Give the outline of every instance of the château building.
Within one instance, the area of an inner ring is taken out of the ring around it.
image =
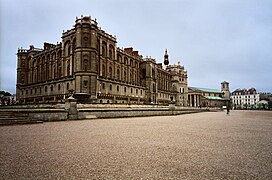
[[[256,108],[257,106],[257,104],[260,100],[260,95],[255,88],[251,88],[249,89],[237,89],[231,93],[231,97],[234,108],[241,109],[245,109]]]
[[[117,38],[107,33],[99,27],[97,21],[88,16],[82,17],[76,19],[74,27],[67,31],[62,33],[61,42],[56,44],[44,43],[42,50],[31,45],[29,49],[18,49],[17,80],[16,91],[17,99],[21,104],[36,103],[50,103],[63,102],[71,95],[81,102],[94,103],[151,104],[165,104],[174,103],[181,106],[188,106],[188,99],[187,72],[182,64],[174,65],[169,65],[169,57],[166,50],[164,56],[164,64],[155,62],[157,61],[149,56],[145,58],[131,47],[122,49],[117,46]]]
[[[230,96],[229,83],[225,81],[224,81],[222,82],[221,83],[221,90],[215,89],[206,88],[192,87],[188,87],[188,102],[189,106],[194,107],[220,107],[230,105]]]

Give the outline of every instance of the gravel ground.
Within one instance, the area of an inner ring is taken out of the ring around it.
[[[211,112],[173,116],[142,117],[136,118],[108,119],[76,121],[56,122],[29,125],[7,126],[0,127],[0,179],[272,179],[272,112],[248,111],[231,111],[231,115],[227,116],[225,112]]]

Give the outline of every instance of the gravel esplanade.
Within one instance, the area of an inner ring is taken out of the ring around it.
[[[6,126],[0,127],[0,179],[272,179],[272,112],[262,111],[232,111],[229,116],[224,112],[211,112],[173,116],[165,116],[130,118],[75,121],[56,122],[28,125]]]

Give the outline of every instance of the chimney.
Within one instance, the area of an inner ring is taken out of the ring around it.
[[[136,56],[140,56],[139,55],[138,51],[134,51],[133,50],[132,55]]]
[[[131,47],[127,48],[125,48],[124,51],[129,54],[132,54],[133,50],[133,48]]]

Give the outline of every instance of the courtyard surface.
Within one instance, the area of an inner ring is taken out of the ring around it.
[[[210,112],[172,116],[141,117],[137,118],[107,119],[75,121],[55,122],[28,125],[0,126],[0,179],[272,179],[272,112],[258,111],[231,111],[230,116],[223,112]]]

